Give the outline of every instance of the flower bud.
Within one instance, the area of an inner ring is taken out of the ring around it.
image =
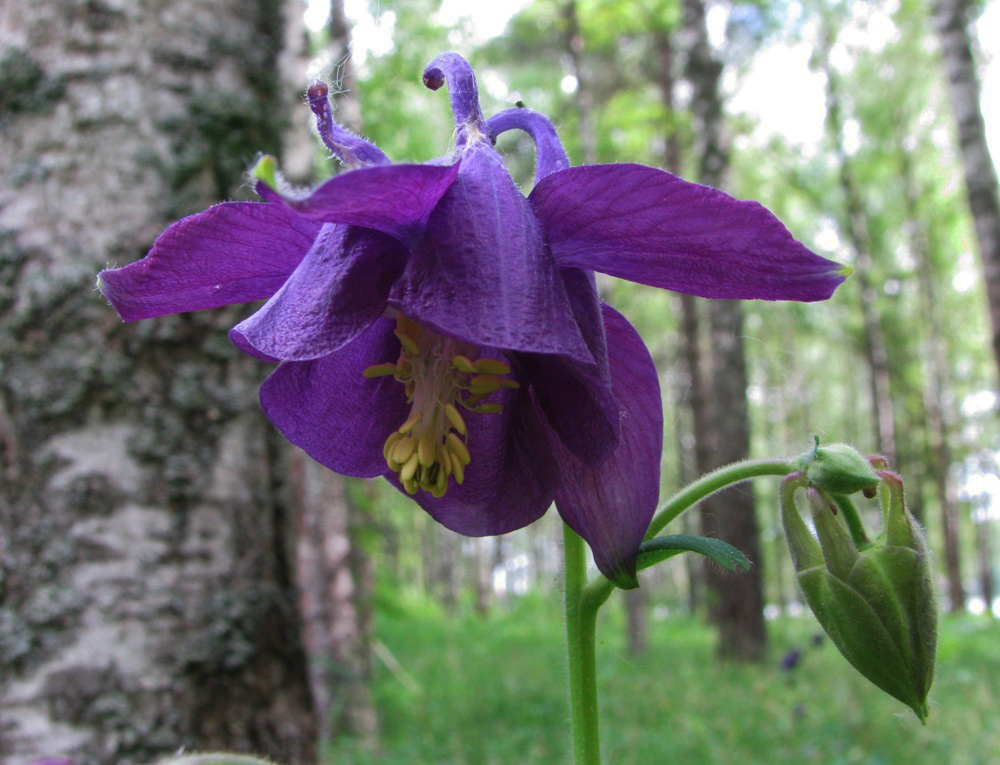
[[[879,479],[875,471],[866,459],[852,447],[846,444],[838,443],[820,447],[818,437],[813,448],[798,459],[798,468],[805,472],[811,484],[831,494],[851,494],[875,487]]]
[[[811,482],[811,478],[801,473],[791,474],[781,488],[781,509],[784,528],[802,592],[820,624],[847,660],[875,685],[912,708],[923,723],[928,715],[927,698],[934,676],[937,612],[931,577],[931,557],[922,533],[905,504],[901,478],[887,471],[880,471],[876,477],[882,480],[884,529],[875,542],[859,547],[844,515],[857,512],[850,503],[836,502],[825,491],[810,485],[807,492],[818,541],[809,531],[795,504],[795,492]]]

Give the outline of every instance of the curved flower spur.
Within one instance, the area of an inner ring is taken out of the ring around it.
[[[598,568],[621,587],[636,587],[635,557],[658,500],[662,415],[657,373],[639,336],[623,317],[597,298],[593,270],[705,297],[816,300],[828,298],[845,276],[843,268],[806,250],[766,209],[648,167],[630,164],[571,167],[549,121],[528,109],[514,109],[484,120],[472,70],[462,57],[449,52],[436,58],[424,72],[424,83],[433,90],[447,82],[457,128],[454,156],[420,165],[392,165],[380,150],[334,123],[324,83],[313,83],[308,94],[320,135],[331,151],[352,168],[302,196],[280,192],[272,159],[265,157],[254,171],[262,203],[225,202],[169,226],[142,261],[100,273],[98,286],[126,321],[268,298],[267,303],[230,332],[236,347],[260,359],[282,362],[261,386],[261,403],[266,414],[286,437],[333,471],[362,478],[383,475],[443,524],[465,535],[502,534],[534,522],[554,500],[564,521],[591,545]],[[537,183],[527,198],[518,190],[493,147],[494,135],[516,127],[529,133],[537,145]]]

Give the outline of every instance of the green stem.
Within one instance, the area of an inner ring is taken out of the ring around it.
[[[587,563],[585,542],[564,523],[565,604],[567,647],[569,666],[571,719],[574,765],[600,765],[599,727],[597,695],[595,643],[597,610],[602,600],[595,605],[593,598],[588,597],[586,591]]]
[[[645,535],[646,540],[656,537],[661,530],[685,511],[702,500],[720,490],[756,477],[767,476],[785,476],[798,470],[794,460],[776,459],[762,459],[737,462],[720,468],[703,476],[682,489],[661,506],[655,514]],[[610,580],[600,576],[586,586],[585,593],[586,600],[595,610],[608,599],[615,586]]]
[[[845,495],[830,495],[832,500],[843,515],[849,531],[856,547],[861,551],[871,545],[864,528],[859,512],[850,497]]]
[[[762,459],[737,462],[720,468],[705,475],[681,490],[659,508],[654,517],[645,536],[646,539],[652,539],[667,525],[687,509],[714,493],[729,486],[757,477],[772,475],[783,476],[796,471],[793,461],[781,459]]]

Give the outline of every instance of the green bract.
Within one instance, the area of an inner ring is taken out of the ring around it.
[[[818,540],[808,529],[795,503],[795,492],[811,483],[809,475],[796,473],[786,477],[781,494],[782,518],[799,585],[812,611],[845,658],[875,685],[912,708],[923,723],[928,715],[927,697],[934,677],[937,610],[931,578],[931,557],[920,527],[906,508],[901,479],[893,473],[881,470],[877,476],[882,482],[883,531],[873,543],[859,547],[851,533],[845,514],[856,513],[850,501],[841,496],[836,503],[828,493],[812,484],[807,493]]]
[[[799,469],[805,472],[811,484],[832,494],[851,494],[875,487],[880,479],[867,460],[851,446],[841,443],[820,447],[817,439],[816,446],[797,460]]]

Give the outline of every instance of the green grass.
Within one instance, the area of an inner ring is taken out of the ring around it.
[[[636,660],[624,655],[622,625],[609,618],[599,627],[598,667],[601,692],[602,745],[605,763],[823,763],[988,765],[1000,755],[1000,624],[968,619],[945,621],[941,633],[938,670],[928,725],[923,728],[908,709],[867,683],[848,666],[828,640],[816,647],[809,640],[819,629],[810,617],[769,624],[773,657],[763,666],[722,665],[714,660],[712,632],[688,618],[651,624],[649,653]],[[444,616],[428,605],[384,609],[378,614],[378,637],[398,661],[406,676],[378,664],[374,691],[382,728],[378,749],[369,752],[351,740],[340,740],[328,749],[330,765],[414,763],[524,764],[569,762],[568,717],[558,603],[527,600],[509,612],[497,612],[486,619]],[[778,669],[778,658],[793,645],[804,649],[803,660],[791,678]]]

